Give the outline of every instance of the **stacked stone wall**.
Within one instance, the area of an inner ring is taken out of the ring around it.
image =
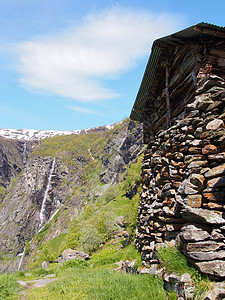
[[[183,111],[173,122],[173,126],[166,130],[161,130],[151,139],[145,152],[142,168],[143,188],[141,194],[135,243],[137,248],[141,251],[143,260],[151,264],[158,264],[157,248],[165,244],[178,247],[185,256],[202,272],[216,278],[225,278],[225,123],[225,81],[220,77],[213,75],[209,75],[200,81],[194,100],[186,106]]]

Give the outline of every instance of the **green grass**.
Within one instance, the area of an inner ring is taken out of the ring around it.
[[[167,271],[171,273],[176,273],[182,275],[180,274],[188,273],[190,274],[193,280],[195,287],[194,296],[193,294],[193,299],[196,300],[204,299],[204,295],[210,290],[212,285],[212,281],[206,276],[202,274],[195,268],[189,264],[185,256],[181,254],[179,250],[177,248],[173,247],[164,247],[158,250],[158,256],[161,262],[161,265],[166,268]],[[176,299],[174,294],[172,291],[168,297],[172,300],[172,299]]]
[[[125,273],[118,273],[105,268],[89,268],[71,267],[64,271],[61,277],[58,281],[54,282],[43,288],[36,290],[30,290],[26,296],[26,299],[77,299],[97,299],[95,300],[104,299],[104,300],[111,299],[144,299],[161,300],[166,299],[166,293],[163,288],[163,283],[161,279],[148,275],[133,275]]]
[[[168,272],[173,273],[173,272],[181,274],[185,273],[189,273],[192,277],[197,277],[198,275],[198,271],[192,266],[188,263],[186,257],[180,253],[180,251],[175,247],[162,247],[162,248],[158,250],[157,254],[160,260],[162,265],[166,268]]]
[[[16,295],[20,289],[19,286],[19,284],[17,283],[14,275],[1,274],[0,277],[0,299],[16,299]]]

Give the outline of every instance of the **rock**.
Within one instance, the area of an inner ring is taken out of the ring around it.
[[[124,271],[128,273],[137,273],[137,269],[133,266],[135,266],[135,261],[137,260],[132,261],[126,260],[127,261],[122,261],[120,264],[119,268],[117,269],[119,272]]]
[[[220,176],[224,174],[225,174],[225,163],[223,164],[213,168],[204,174],[205,177],[208,178]]]
[[[209,238],[210,236],[208,232],[203,230],[195,229],[196,230],[190,229],[192,230],[186,230],[181,232],[180,235],[181,239],[185,242],[189,241],[190,242],[197,242],[205,240]]]
[[[42,262],[41,267],[47,269],[48,269],[49,263],[47,261],[43,261],[45,262]]]
[[[225,284],[223,283],[213,283],[213,285],[211,287],[211,291],[209,292],[205,295],[203,300],[220,300],[225,299]]]
[[[205,192],[204,191],[203,196],[206,198],[208,202],[212,201],[214,202],[218,202],[223,201],[225,197],[225,193],[222,191],[215,191],[213,192]]]
[[[225,152],[221,152],[223,153],[211,154],[213,155],[208,155],[208,159],[210,160],[223,161],[225,160]]]
[[[188,273],[184,273],[184,274],[180,276],[172,273],[173,274],[166,274],[163,276],[164,282],[164,288],[168,291],[175,291],[179,298],[177,299],[192,299],[194,291],[194,285],[192,282],[191,277]]]
[[[67,249],[63,251],[60,257],[60,262],[64,262],[75,259],[83,260],[87,260],[90,259],[90,256],[87,254],[83,252],[78,250]]]
[[[119,225],[121,228],[125,228],[126,227],[125,220],[126,219],[125,216],[120,216],[116,218],[116,222],[118,226]]]
[[[188,169],[198,168],[207,166],[208,165],[208,161],[195,161],[191,162],[188,166]]]
[[[224,127],[224,123],[223,120],[219,119],[216,119],[212,121],[207,124],[206,127],[207,130],[215,130],[219,128]]]
[[[200,161],[205,160],[205,156],[204,156],[200,154],[195,154],[197,155],[186,155],[184,159],[185,164],[188,164],[194,161]]]
[[[184,203],[188,206],[192,207],[193,208],[200,208],[202,204],[202,195],[198,194],[194,194],[196,195],[187,195],[184,199]]]
[[[202,149],[202,153],[205,155],[213,154],[217,152],[218,149],[216,149],[218,148],[214,145],[209,144],[207,145]]]
[[[225,252],[224,250],[222,251],[217,251],[201,252],[203,251],[197,252],[187,252],[187,256],[192,259],[200,261],[211,261],[217,259],[224,259],[225,257]]]
[[[216,225],[214,224],[221,225],[225,224],[225,220],[222,215],[218,212],[211,211],[207,209],[197,208],[192,208],[185,205],[183,205],[180,211],[181,216],[186,220],[193,222],[205,224],[209,224]]]
[[[225,247],[224,243],[220,243],[213,241],[205,241],[201,242],[191,242],[185,245],[185,250],[188,252],[202,252],[217,251],[221,249],[221,250],[225,249]]]
[[[211,233],[210,240],[221,241],[223,241],[225,238],[224,234],[222,234],[220,229],[214,229]]]
[[[203,187],[205,180],[204,176],[200,174],[191,174],[188,179],[186,179],[179,185],[178,192],[180,194],[196,194],[203,189]]]
[[[188,151],[192,154],[201,154],[202,152],[202,148],[198,147],[192,147],[188,148]]]
[[[198,139],[196,139],[191,141],[190,140],[189,145],[195,147],[203,145],[202,144],[202,140]]]
[[[205,274],[206,274],[217,277],[221,278],[225,278],[225,262],[222,260],[215,260],[213,261],[199,262],[195,264],[198,268],[199,270]]]
[[[209,187],[216,188],[220,187],[224,187],[225,185],[225,176],[220,176],[222,177],[219,177],[208,180],[207,185]]]

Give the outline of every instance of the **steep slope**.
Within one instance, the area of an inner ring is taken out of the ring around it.
[[[94,201],[103,194],[110,184],[122,181],[126,170],[130,163],[135,162],[142,149],[142,135],[140,126],[128,120],[126,120],[112,129],[97,130],[91,131],[85,134],[77,135],[58,136],[43,140],[27,161],[24,168],[16,180],[11,186],[8,193],[1,204],[0,213],[0,232],[1,254],[0,267],[2,271],[10,271],[18,269],[22,260],[25,246],[38,232],[42,232],[46,223],[47,223],[57,214],[53,227],[49,225],[47,238],[50,239],[54,238],[66,230],[70,224],[80,213],[86,204]],[[37,243],[31,244],[31,247],[37,247]],[[23,260],[22,268],[27,261]],[[19,141],[15,141],[16,146]]]
[[[0,186],[4,187],[6,189],[9,185],[11,182],[12,178],[14,178],[20,173],[24,166],[29,155],[30,155],[37,143],[38,142],[27,142],[2,138],[0,136]]]

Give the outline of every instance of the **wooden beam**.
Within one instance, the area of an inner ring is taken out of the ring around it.
[[[169,69],[168,58],[166,59],[165,72],[166,70],[165,75],[166,95],[167,112],[166,117],[167,115],[166,122],[166,128],[168,129],[171,125],[171,112],[170,103],[169,86]]]
[[[203,28],[199,26],[195,26],[194,29],[196,31],[206,34],[217,37],[221,38],[225,38],[225,32],[217,31],[219,30],[211,29]]]

